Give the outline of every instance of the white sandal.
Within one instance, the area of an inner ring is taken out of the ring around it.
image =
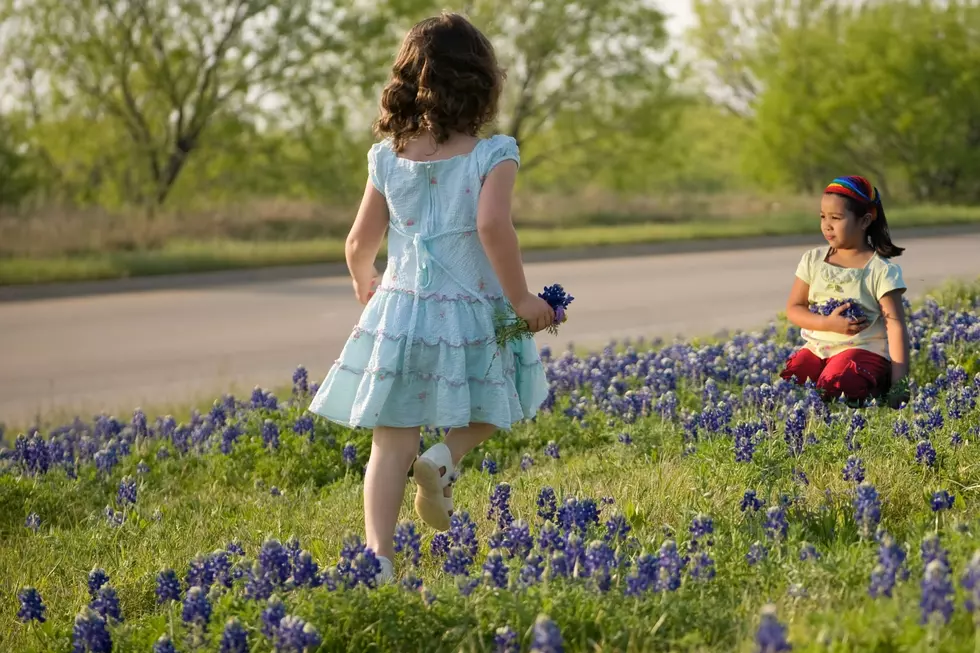
[[[379,561],[381,567],[381,571],[377,573],[375,579],[377,588],[393,582],[394,576],[393,564],[391,560],[383,556],[377,556],[377,560]]]
[[[414,504],[417,513],[422,520],[431,527],[439,531],[447,531],[450,526],[450,517],[454,511],[452,498],[445,496],[444,491],[456,480],[450,450],[443,442],[434,445],[417,458],[413,466],[413,476],[417,486],[417,491]]]

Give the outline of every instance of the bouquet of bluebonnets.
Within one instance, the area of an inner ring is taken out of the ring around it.
[[[859,302],[854,299],[842,299],[831,298],[822,303],[814,303],[810,305],[810,312],[824,316],[829,316],[840,307],[846,305],[850,305],[840,313],[844,318],[857,320],[866,317],[866,316]]]
[[[495,336],[498,347],[504,347],[507,343],[516,342],[533,335],[528,326],[527,322],[516,315],[512,306],[508,305],[507,311],[497,311],[494,317],[495,327]],[[555,322],[546,330],[552,334],[557,335],[559,325],[567,321],[567,310],[574,297],[568,294],[561,285],[555,284],[545,288],[538,296],[545,300],[555,312]]]

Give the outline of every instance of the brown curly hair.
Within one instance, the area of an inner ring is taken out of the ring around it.
[[[495,118],[505,74],[498,65],[493,47],[487,38],[465,18],[456,13],[445,13],[419,22],[407,34],[394,63],[390,80],[382,92],[379,117],[375,124],[377,137],[391,137],[395,152],[402,152],[409,141],[428,131],[439,145],[446,142],[454,131],[476,136],[481,128]]]

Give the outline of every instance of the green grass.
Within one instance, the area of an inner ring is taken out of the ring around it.
[[[524,590],[479,589],[464,598],[427,550],[432,531],[422,527],[424,557],[417,573],[437,600],[427,607],[419,594],[396,587],[330,592],[323,588],[282,593],[289,611],[313,623],[323,638],[322,651],[491,651],[495,629],[506,624],[518,631],[527,652],[534,618],[545,613],[561,627],[567,651],[639,651],[750,652],[761,605],[774,602],[796,651],[974,651],[973,619],[962,608],[967,593],[957,585],[980,535],[980,462],[976,443],[980,414],[954,419],[944,411],[953,392],[943,391],[936,402],[946,423],[929,434],[939,454],[934,470],[914,461],[915,444],[892,434],[896,419],[914,420],[913,410],[864,410],[868,425],[857,436],[868,479],[882,496],[882,526],[908,547],[909,580],[898,584],[892,598],[871,599],[867,593],[869,575],[876,562],[876,543],[861,537],[852,515],[853,486],[840,473],[849,452],[844,437],[853,411],[835,407],[842,418],[829,425],[815,419],[808,430],[818,439],[798,457],[790,456],[783,440],[783,416],[773,415],[773,431],[761,440],[751,463],[734,462],[731,437],[704,433],[690,453],[679,421],[650,416],[627,425],[618,413],[590,410],[582,423],[566,418],[567,396],[554,412],[497,437],[467,458],[454,497],[478,525],[481,563],[494,525],[486,518],[490,492],[499,481],[511,484],[513,514],[539,529],[535,500],[542,486],[552,486],[560,497],[613,497],[616,503],[603,512],[622,511],[642,548],[655,553],[669,535],[686,544],[690,520],[700,512],[713,517],[716,578],[699,584],[686,573],[679,589],[635,598],[623,595],[621,577],[607,594],[595,591],[587,580],[552,581]],[[217,651],[221,627],[230,614],[238,616],[248,629],[253,651],[271,651],[271,645],[258,631],[263,604],[242,599],[240,582],[229,592],[213,591],[214,615],[199,649],[192,648],[177,605],[156,606],[153,581],[157,570],[170,566],[182,579],[192,558],[240,539],[252,560],[264,539],[296,537],[321,565],[334,564],[345,533],[362,531],[360,470],[368,453],[369,435],[318,422],[313,441],[290,431],[308,401],[303,398],[276,411],[248,411],[241,417],[245,433],[227,456],[214,449],[180,455],[169,440],[139,439],[108,477],[83,464],[75,481],[58,469],[35,479],[9,467],[0,476],[0,651],[69,651],[72,619],[87,603],[86,575],[95,565],[106,569],[120,597],[125,622],[110,626],[116,651],[148,651],[161,633],[171,633],[180,651]],[[950,554],[957,610],[948,626],[919,626],[920,541],[937,530]],[[788,514],[790,528],[786,539],[771,543],[762,529],[763,514],[743,514],[738,505],[748,487],[774,506],[782,495],[798,498]],[[106,526],[101,509],[116,504],[116,487],[125,474],[139,478],[139,499],[120,528]],[[48,608],[46,624],[22,625],[15,620],[17,589],[28,584],[38,588]],[[962,341],[947,345],[946,355],[972,375],[980,372],[980,348]],[[935,296],[945,305],[976,312],[980,288],[960,286]],[[682,409],[702,410],[701,384],[681,379],[677,394]],[[937,517],[928,508],[929,495],[942,487],[956,495],[955,508]],[[264,447],[259,432],[266,417],[281,426],[281,447],[274,452]],[[753,568],[744,559],[750,545],[758,539],[771,549],[767,561]],[[920,385],[937,377],[923,351],[912,367]],[[340,446],[349,440],[357,444],[358,460],[348,471],[340,461]],[[804,540],[818,548],[820,560],[802,562],[798,555]],[[740,410],[735,420],[759,419],[767,413],[754,404]],[[486,454],[499,463],[502,473],[491,477],[478,467]],[[36,535],[23,527],[26,514],[38,513],[43,523]],[[542,453],[552,439],[560,446],[561,458],[553,461]],[[525,451],[534,454],[535,465],[523,472],[518,464]],[[737,347],[718,360],[720,364],[754,349]],[[402,509],[402,519],[414,519],[409,492]],[[793,469],[805,470],[809,484],[794,482]],[[631,445],[618,444],[617,435],[625,430],[634,438]],[[151,466],[146,476],[135,472],[141,458]],[[967,442],[955,448],[949,439],[959,432]],[[402,557],[397,569],[403,577],[411,566]],[[719,384],[739,396],[741,385]],[[921,316],[918,323],[931,331],[930,318]]]
[[[0,285],[10,285],[73,281],[85,281],[211,271],[334,262],[344,261],[344,243],[342,238],[320,238],[294,241],[248,241],[223,239],[204,241],[170,241],[155,249],[72,255],[50,258],[0,257]],[[526,250],[545,250],[703,240],[794,235],[816,233],[816,224],[812,215],[788,214],[726,219],[716,218],[670,223],[646,223],[637,218],[610,218],[596,222],[629,221],[617,224],[576,225],[564,228],[521,228],[520,233],[522,248]],[[972,224],[980,224],[980,207],[948,207],[938,206],[891,210],[888,217],[892,228],[931,227]]]

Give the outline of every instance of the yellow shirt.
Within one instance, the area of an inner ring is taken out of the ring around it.
[[[840,334],[835,332],[800,330],[806,343],[805,347],[823,360],[850,349],[864,349],[890,360],[888,349],[886,331],[879,303],[880,298],[892,291],[906,289],[900,266],[874,253],[864,268],[845,268],[827,263],[830,247],[819,247],[805,253],[796,271],[796,276],[809,285],[808,298],[810,305],[821,304],[830,298],[857,300],[870,325],[857,335]]]

